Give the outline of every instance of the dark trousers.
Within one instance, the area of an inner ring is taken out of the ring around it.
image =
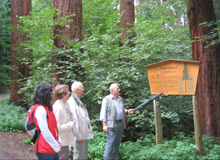
[[[38,160],[59,160],[59,156],[57,155],[53,155],[41,153],[36,153],[36,155],[38,158]]]

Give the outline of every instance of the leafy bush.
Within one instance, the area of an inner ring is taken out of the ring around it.
[[[167,159],[195,159],[196,146],[192,140],[192,138],[186,137],[185,136],[184,140],[178,139],[173,139],[169,141],[165,140],[164,143],[165,144],[155,145],[155,136],[153,135],[145,135],[147,136],[142,139],[140,139],[135,142],[127,142],[123,143],[120,151],[120,155],[119,159],[128,159],[133,160],[131,159],[136,159],[140,160],[141,159],[145,160],[150,159],[148,160]]]
[[[106,134],[103,132],[97,132],[95,129],[94,132],[94,138],[89,140],[89,144],[88,148],[89,152],[89,159],[96,160],[103,159],[104,153],[106,142]],[[93,128],[94,130],[94,127]]]
[[[8,104],[9,98],[6,98],[0,101],[0,131],[4,131],[19,132],[24,132],[25,130],[24,126],[24,122],[26,115],[26,111],[25,109],[20,107],[21,106],[15,106],[12,104]]]
[[[193,136],[185,136],[183,132],[179,132],[174,134],[177,135],[170,140],[165,139],[163,144],[155,145],[155,135],[149,134],[142,136],[134,142],[130,141],[124,141],[121,144],[118,159],[123,160],[168,160],[166,159],[175,160],[180,160],[184,159],[195,160],[220,159],[220,145],[217,143],[219,142],[217,138],[203,136],[203,150],[204,156],[196,156],[196,148],[195,141]],[[0,101],[0,130],[2,131],[21,132],[25,132],[24,125],[24,121],[26,114],[25,109],[15,106],[12,104],[8,104],[9,98],[7,98]],[[92,124],[94,132],[94,138],[89,140],[89,159],[94,160],[103,159],[104,153],[106,142],[106,134],[103,132],[98,132],[98,127]],[[30,144],[34,145],[29,139],[25,139],[24,142],[26,144]],[[123,140],[126,138],[123,136]]]
[[[185,137],[183,133],[179,133],[178,135],[171,140],[164,140],[164,144],[155,145],[155,135],[149,134],[144,137],[142,137],[135,142],[128,141],[126,142],[122,142],[120,147],[118,159],[123,160],[165,160],[169,159],[170,160],[178,160],[187,159],[191,160],[210,159],[219,159],[220,157],[218,141],[216,138],[203,136],[203,148],[204,156],[196,156],[196,152],[197,148],[195,144],[194,136]],[[105,132],[100,132],[94,131],[95,135],[94,138],[89,140],[89,159],[94,160],[99,159],[103,159],[105,147],[106,140],[105,139]]]
[[[199,160],[216,159],[220,159],[220,147],[218,138],[212,137],[208,137],[204,136],[202,137],[203,145],[203,154],[204,154],[203,156],[199,156]]]

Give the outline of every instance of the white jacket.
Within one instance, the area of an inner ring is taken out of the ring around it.
[[[79,99],[73,98],[74,95],[72,93],[71,96],[68,100],[67,103],[69,104],[71,112],[72,112],[76,121],[77,121],[74,127],[73,131],[75,136],[77,140],[81,140],[82,139],[84,140],[93,138],[94,135],[93,132],[91,125],[90,119],[86,107]],[[76,101],[77,99],[77,103]]]
[[[54,102],[53,109],[57,122],[58,130],[59,132],[60,140],[63,146],[68,146],[70,150],[71,145],[75,144],[74,143],[74,132],[73,134],[74,123],[71,121],[70,116],[70,110],[66,109],[65,104],[63,100],[58,100]],[[67,102],[66,104],[68,105]]]

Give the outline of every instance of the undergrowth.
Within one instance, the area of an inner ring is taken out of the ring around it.
[[[0,101],[0,131],[20,132],[25,132],[24,123],[24,122],[26,115],[26,110],[24,108],[7,103],[9,102],[9,97]]]
[[[149,134],[145,136],[139,137],[136,142],[129,141],[121,143],[118,160],[168,160],[166,159],[173,160],[180,160],[184,159],[191,160],[204,160],[211,159],[213,160],[220,159],[220,145],[217,143],[219,142],[217,138],[203,136],[202,140],[203,142],[203,156],[197,156],[196,153],[197,148],[195,144],[195,140],[193,136],[189,136],[185,137],[183,133],[179,133],[178,136],[172,138],[172,140],[164,140],[164,143],[159,145],[155,145],[155,134]],[[9,98],[5,98],[7,99],[0,100],[0,131],[21,132],[25,132],[24,125],[24,120],[26,115],[26,111],[21,107],[14,106],[13,104],[8,104]],[[106,134],[103,132],[97,132],[98,128],[92,124],[94,132],[94,138],[89,140],[89,156],[88,154],[90,160],[98,160],[103,159],[106,142]],[[24,144],[30,144],[34,147],[34,145],[28,138],[24,140]],[[33,148],[29,149],[33,150]]]

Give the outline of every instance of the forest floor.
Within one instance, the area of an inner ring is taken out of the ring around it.
[[[23,140],[27,138],[27,134],[25,133],[24,133],[4,132],[0,131],[0,160],[32,160],[37,159],[37,158],[34,151],[33,152],[33,148],[31,145],[27,145],[23,143]],[[0,100],[9,96],[11,94],[1,94],[0,92]]]

